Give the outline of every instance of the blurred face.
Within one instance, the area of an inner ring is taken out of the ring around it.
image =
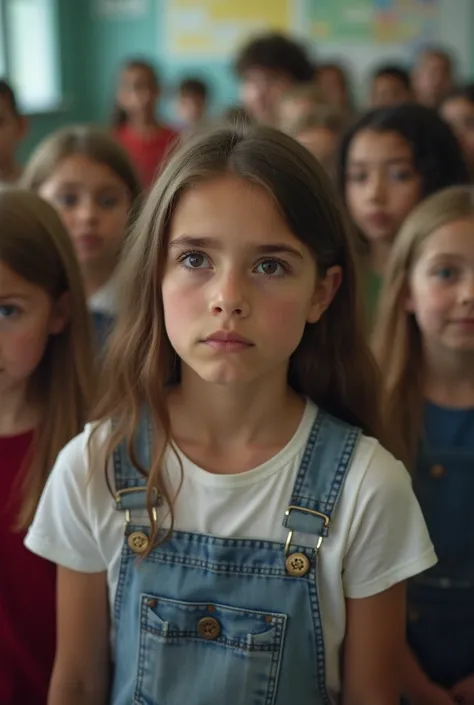
[[[62,331],[67,322],[68,316],[65,295],[56,302],[41,288],[29,282],[18,275],[0,260],[0,395],[24,388],[28,380],[38,366],[44,354],[49,337]]]
[[[309,250],[288,228],[272,198],[265,190],[229,175],[206,182],[188,191],[181,200],[172,219],[167,261],[162,290],[166,329],[173,347],[183,362],[183,382],[190,372],[209,383],[222,385],[260,383],[264,379],[273,384],[286,379],[289,359],[301,340],[306,323],[316,323],[330,302],[339,284],[340,268],[330,270],[324,279],[318,279],[314,258]]]
[[[437,108],[442,99],[452,88],[452,77],[451,68],[447,60],[442,56],[435,54],[427,53],[421,57],[419,62],[414,71],[413,79],[416,96],[419,102],[429,107]]]
[[[293,126],[300,120],[306,116],[315,106],[314,101],[308,98],[301,97],[297,98],[286,97],[282,99],[278,109],[278,127],[283,131],[291,131]]]
[[[297,136],[297,140],[310,151],[331,174],[334,168],[335,162],[335,158],[339,143],[339,134],[324,127],[315,127],[302,132]]]
[[[156,103],[159,96],[159,90],[155,78],[151,72],[144,67],[133,67],[123,71],[118,89],[117,96],[118,103],[131,118],[136,117],[149,117],[154,115]]]
[[[413,268],[409,282],[409,296],[406,309],[414,314],[428,350],[434,352],[474,352],[474,218],[468,218],[451,222],[439,228],[422,244],[420,254]]]
[[[84,269],[110,270],[115,264],[122,245],[131,206],[131,199],[128,189],[116,173],[108,166],[92,160],[85,156],[77,154],[65,158],[60,162],[50,177],[40,187],[39,194],[53,205],[60,215],[73,243],[80,265]]]
[[[455,97],[444,102],[441,109],[441,114],[444,120],[448,122],[458,138],[462,148],[467,163],[472,174],[474,174],[474,103],[462,97]]]
[[[374,79],[372,86],[371,101],[371,107],[376,108],[390,106],[408,102],[412,99],[412,95],[410,89],[397,77],[389,75],[381,75]]]
[[[10,167],[15,161],[15,152],[19,143],[25,135],[26,125],[24,119],[14,114],[11,106],[7,98],[0,96],[0,170],[3,165]]]
[[[377,132],[370,130],[363,130],[355,135],[349,147],[345,179],[346,199],[351,218],[371,244],[379,242],[391,243],[396,235],[404,219],[422,197],[422,179],[415,170],[411,146],[396,132]]]
[[[323,98],[327,103],[336,107],[344,111],[348,106],[348,99],[346,83],[342,71],[331,67],[324,68],[318,70],[317,82],[322,94]]]
[[[251,117],[258,122],[264,124],[274,125],[277,119],[278,107],[283,95],[291,87],[292,83],[290,78],[287,74],[276,72],[261,68],[253,68],[247,70],[242,78],[241,89],[241,96],[244,107]]]
[[[179,118],[182,123],[187,126],[192,126],[198,124],[203,118],[205,110],[205,101],[201,96],[190,94],[184,94],[178,97],[176,110]]]

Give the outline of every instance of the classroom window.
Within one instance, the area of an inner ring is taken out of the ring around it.
[[[0,0],[0,74],[6,77],[15,89],[21,109],[26,113],[40,113],[56,109],[62,100],[61,89],[59,40],[57,8],[57,0]]]

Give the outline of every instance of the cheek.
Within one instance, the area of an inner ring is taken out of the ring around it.
[[[421,198],[421,187],[417,182],[403,188],[395,190],[391,199],[391,206],[395,215],[397,216],[400,223],[404,220],[419,202]]]
[[[262,298],[258,311],[259,325],[260,328],[266,330],[269,336],[284,340],[291,346],[296,342],[298,344],[306,323],[306,318],[309,307],[309,301],[302,297],[300,292],[289,292],[283,295],[269,295]]]
[[[162,286],[162,295],[165,323],[166,328],[170,341],[189,331],[191,324],[195,324],[207,309],[203,294],[198,291],[199,287],[196,281],[192,282],[190,276],[188,280],[184,272],[184,281],[181,276],[165,277]]]
[[[428,283],[423,283],[417,286],[413,298],[413,306],[414,312],[419,324],[423,329],[430,330],[437,327],[451,307],[451,299],[449,293],[439,288]]]
[[[25,331],[19,331],[6,336],[2,343],[3,351],[7,360],[8,367],[11,371],[13,376],[22,379],[26,378],[32,374],[40,363],[45,351],[48,340],[48,335],[43,327],[37,329]]]

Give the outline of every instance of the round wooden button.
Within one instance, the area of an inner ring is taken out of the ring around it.
[[[431,476],[435,478],[440,478],[444,476],[445,472],[445,468],[440,464],[436,464],[431,467],[430,472]]]
[[[309,572],[310,568],[310,562],[308,558],[305,554],[301,553],[294,553],[289,555],[286,561],[285,565],[288,572],[291,576],[297,577],[301,577],[305,575]]]
[[[219,621],[212,617],[205,617],[200,620],[198,624],[198,632],[201,637],[207,640],[213,640],[217,639],[221,632],[221,627]]]
[[[149,544],[149,538],[145,533],[140,531],[136,531],[131,533],[128,537],[128,545],[131,550],[135,553],[140,554],[144,553],[147,549]]]

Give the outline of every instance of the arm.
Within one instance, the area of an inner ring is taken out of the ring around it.
[[[57,584],[57,650],[47,705],[106,705],[108,700],[110,663],[109,644],[109,623],[106,573],[82,573],[58,566]]]
[[[405,639],[405,583],[401,582],[381,593],[363,599],[347,599],[347,623],[344,650],[343,685],[343,705],[398,705],[400,700],[400,678]]]

